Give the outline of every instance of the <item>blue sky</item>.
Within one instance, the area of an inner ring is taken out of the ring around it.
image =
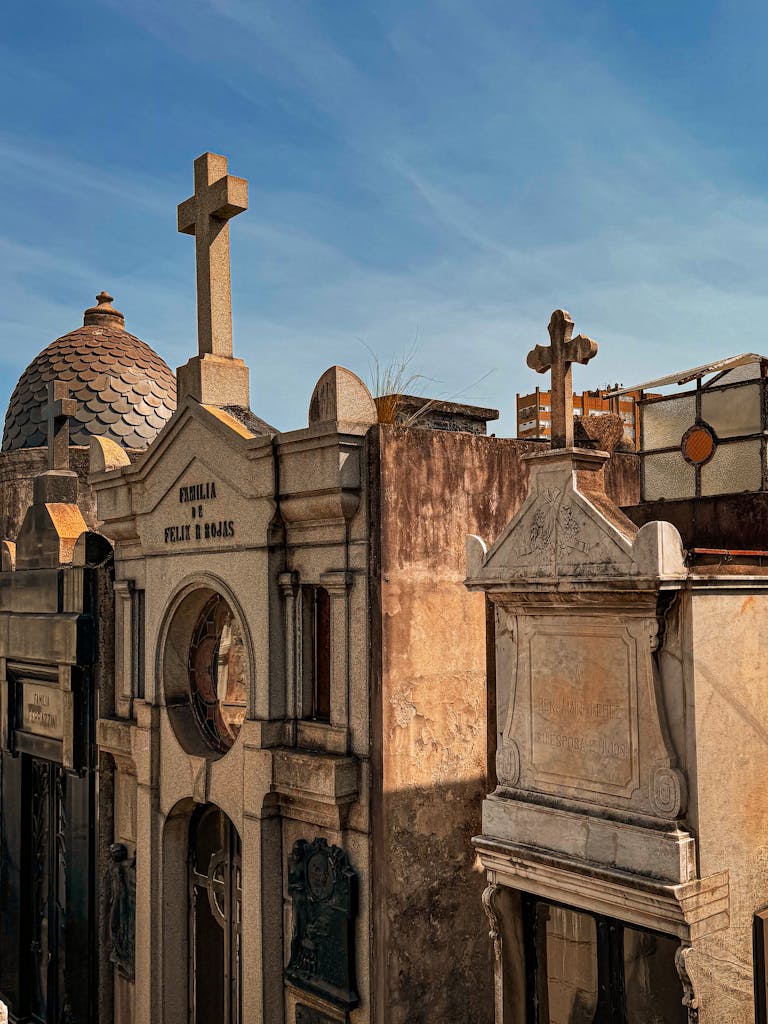
[[[192,159],[207,149],[228,155],[232,172],[250,181],[250,209],[231,223],[235,351],[250,363],[252,408],[282,430],[303,425],[314,381],[334,362],[368,376],[370,346],[383,367],[416,346],[412,368],[432,379],[425,392],[500,407],[499,433],[514,434],[514,395],[544,381],[524,367],[527,349],[545,339],[550,311],[560,305],[601,345],[597,360],[575,372],[576,387],[638,381],[721,356],[762,348],[768,313],[768,148],[766,126],[768,7],[756,2],[485,0],[48,0],[35,6],[9,5],[0,42],[0,173],[3,213],[0,223],[0,403],[4,405],[23,367],[49,340],[80,325],[82,312],[102,287],[112,292],[130,330],[154,346],[174,368],[195,352],[194,240],[176,232],[176,205],[192,192]]]

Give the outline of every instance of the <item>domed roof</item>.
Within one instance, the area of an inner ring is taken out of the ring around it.
[[[98,305],[85,311],[83,326],[55,340],[36,357],[23,373],[12,395],[6,414],[2,445],[2,451],[47,446],[47,385],[53,379],[66,381],[79,408],[70,422],[70,444],[87,446],[92,435],[108,437],[124,448],[145,449],[172,415],[176,406],[176,381],[172,370],[149,346],[124,330],[124,315],[111,306],[112,297],[103,291],[97,298]]]

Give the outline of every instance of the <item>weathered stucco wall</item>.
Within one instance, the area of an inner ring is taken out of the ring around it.
[[[765,825],[768,802],[768,775],[765,768],[768,755],[768,689],[765,684],[765,666],[768,661],[768,595],[763,588],[742,587],[730,593],[716,590],[695,591],[682,595],[682,647],[687,684],[687,758],[692,796],[691,823],[697,835],[699,868],[702,878],[727,870],[729,877],[729,927],[695,940],[687,964],[700,1004],[700,1024],[729,1024],[754,1020],[752,962],[752,917],[768,905],[768,842]]]
[[[47,469],[47,448],[29,448],[0,453],[0,540],[15,541],[27,509],[32,503],[33,479]],[[83,447],[70,449],[71,466],[79,475],[79,506],[86,522],[91,529],[96,529],[96,517],[95,498],[88,484],[89,462],[89,450]]]
[[[374,879],[379,888],[376,931],[379,1019],[390,1024],[420,1024],[437,1020],[467,1024],[489,1024],[493,1020],[491,954],[481,900],[484,883],[469,840],[480,831],[480,807],[486,783],[486,617],[484,596],[465,591],[465,536],[471,532],[495,538],[523,497],[527,475],[519,454],[535,445],[461,433],[380,427],[380,492],[378,513],[381,521],[381,674],[380,713],[374,716],[374,748],[382,759],[378,781],[382,794],[374,841]]]
[[[528,467],[521,455],[550,447],[537,443],[457,433],[380,426],[372,439],[371,468],[376,474],[376,448],[380,450],[380,477],[372,483],[372,519],[381,523],[378,575],[380,582],[381,638],[374,637],[374,761],[380,764],[375,781],[382,795],[374,827],[375,929],[378,1019],[387,1024],[489,1024],[493,1019],[491,948],[480,896],[486,883],[469,840],[481,831],[480,806],[488,787],[489,735],[494,739],[495,725],[488,729],[488,675],[485,596],[465,590],[465,538],[471,532],[493,542],[520,506],[527,491]],[[625,504],[637,499],[637,457],[616,454],[606,472],[606,484],[614,499]],[[376,646],[382,651],[377,667]]]
[[[28,507],[32,504],[34,478],[47,470],[47,448],[29,448],[0,452],[0,540],[16,541],[18,533]],[[89,529],[98,530],[95,495],[89,484],[90,459],[88,447],[72,446],[70,450],[70,464],[72,469],[77,472],[79,481],[78,505]],[[126,449],[126,454],[133,463],[143,454],[138,450]]]

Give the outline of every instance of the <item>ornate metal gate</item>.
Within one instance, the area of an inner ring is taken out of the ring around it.
[[[241,908],[242,902],[240,838],[231,820],[217,806],[205,805],[197,810],[191,819],[189,838],[190,864],[189,874],[190,896],[190,1024],[241,1024]]]

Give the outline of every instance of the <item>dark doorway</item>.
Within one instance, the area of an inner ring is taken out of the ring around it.
[[[96,975],[94,916],[95,841],[93,775],[70,772],[55,762],[25,754],[15,757],[4,751],[0,760],[0,992],[9,1009],[9,1020],[49,1024],[66,1020],[67,1024],[88,1024],[96,1019],[95,985]]]
[[[615,919],[542,900],[525,894],[522,903],[526,976],[527,1024],[685,1024],[688,1015],[683,1003],[683,990],[675,965],[675,955],[680,943],[676,937],[640,929]]]
[[[204,805],[193,814],[190,824],[189,845],[190,857],[190,1024],[241,1024],[241,845],[239,836],[232,822],[217,806]]]

